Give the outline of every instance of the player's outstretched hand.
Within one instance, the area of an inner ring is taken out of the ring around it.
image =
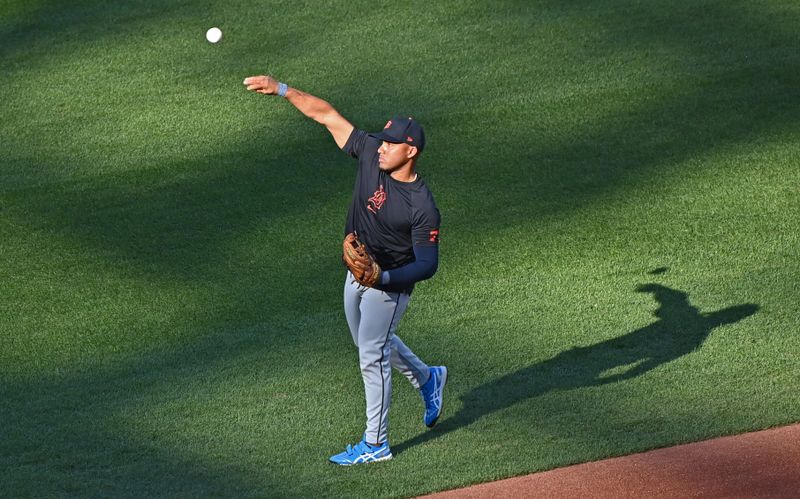
[[[268,95],[276,95],[278,92],[278,86],[279,82],[273,77],[264,75],[246,77],[242,83],[247,86],[247,90],[254,91],[261,94]]]

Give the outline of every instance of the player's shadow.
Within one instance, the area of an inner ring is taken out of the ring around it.
[[[551,391],[602,385],[631,379],[698,349],[714,328],[739,321],[757,312],[760,306],[754,304],[743,304],[708,313],[702,313],[690,303],[687,293],[651,283],[637,287],[637,292],[652,293],[660,305],[654,314],[659,320],[647,326],[618,337],[589,346],[572,348],[551,358],[474,388],[461,397],[462,406],[456,414],[440,422],[434,429],[393,447],[393,452],[398,453],[473,423],[484,416]]]

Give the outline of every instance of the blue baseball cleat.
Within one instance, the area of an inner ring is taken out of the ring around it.
[[[447,380],[447,368],[443,366],[430,367],[430,376],[428,381],[419,389],[425,405],[424,423],[428,428],[432,428],[436,423],[441,414],[443,406],[443,390]]]
[[[332,456],[329,460],[333,463],[346,466],[360,464],[389,460],[393,457],[387,441],[378,446],[369,445],[363,438],[360,442],[354,446],[348,445],[345,451],[339,454]]]

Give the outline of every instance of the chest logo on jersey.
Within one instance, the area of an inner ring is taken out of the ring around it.
[[[376,214],[382,207],[386,201],[387,197],[382,184],[381,184],[378,190],[376,190],[373,196],[368,199],[367,209]]]

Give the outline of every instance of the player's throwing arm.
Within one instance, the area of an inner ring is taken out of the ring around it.
[[[276,95],[284,97],[301,112],[308,117],[325,126],[330,132],[339,148],[343,148],[354,127],[351,123],[341,116],[331,104],[319,98],[296,89],[292,88],[270,76],[261,75],[246,78],[243,83],[247,86],[247,90],[266,95]]]

